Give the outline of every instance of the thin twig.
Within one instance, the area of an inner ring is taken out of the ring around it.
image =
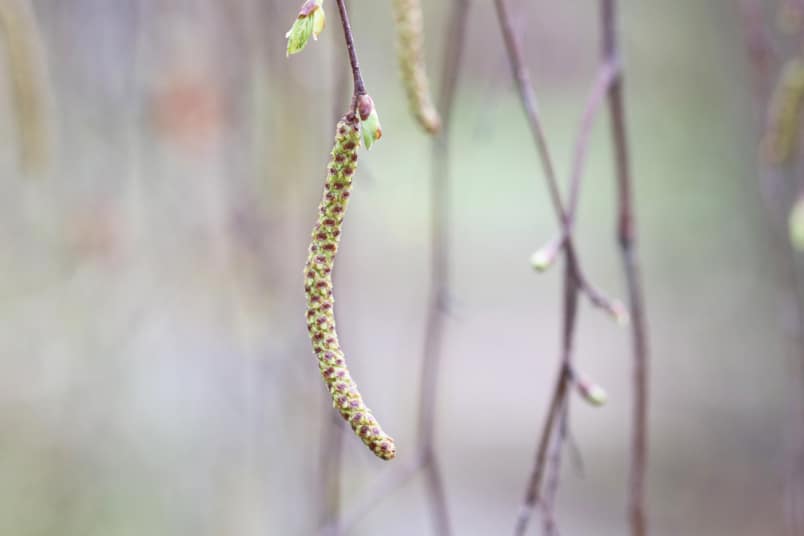
[[[366,95],[366,88],[362,76],[356,50],[347,8],[346,4],[346,0],[337,0],[337,3],[344,34],[353,77],[354,87],[354,96]]]
[[[599,69],[593,86],[587,99],[573,150],[568,207],[570,223],[574,223],[579,201],[580,186],[588,156],[588,149],[592,131],[595,121],[605,101],[605,98],[613,84],[620,74],[621,66],[619,61],[605,61]]]
[[[554,442],[553,449],[549,459],[549,475],[547,480],[545,496],[543,502],[544,507],[543,512],[543,524],[545,536],[558,536],[558,529],[555,514],[556,504],[560,481],[561,466],[564,443],[568,436],[569,398],[565,398],[559,414],[558,430]]]
[[[568,254],[564,277],[564,283],[561,358],[562,375],[560,381],[564,384],[563,395],[557,404],[557,420],[554,433],[555,437],[554,452],[550,469],[552,474],[548,484],[544,502],[545,514],[545,528],[548,536],[556,533],[554,510],[555,498],[558,492],[561,455],[568,425],[569,405],[569,386],[572,380],[572,355],[573,343],[577,322],[577,311],[579,287],[570,264],[575,261]]]
[[[647,326],[639,265],[636,250],[636,235],[633,200],[633,185],[630,167],[623,98],[623,78],[620,72],[609,93],[609,106],[615,157],[618,197],[618,212],[617,235],[621,250],[628,292],[630,312],[633,324],[632,331],[632,346],[634,361],[633,375],[634,389],[629,501],[629,522],[631,536],[643,536],[647,534],[647,522],[645,508],[645,478],[647,462],[648,440],[648,353]],[[602,55],[605,62],[620,63],[620,55],[617,38],[617,6],[615,0],[602,0],[601,18],[602,36]]]
[[[588,142],[593,122],[606,94],[613,90],[615,82],[619,80],[620,66],[619,58],[614,54],[603,63],[586,106],[574,154],[569,190],[570,203],[569,210],[564,209],[537,106],[537,102],[528,71],[523,58],[520,45],[514,33],[512,21],[506,0],[494,0],[508,56],[526,115],[541,161],[552,203],[561,224],[561,236],[553,245],[563,251],[565,258],[565,287],[564,304],[565,316],[562,344],[562,366],[557,380],[540,440],[524,503],[515,527],[515,534],[520,535],[524,534],[535,506],[539,502],[551,438],[559,427],[569,426],[561,417],[566,406],[571,375],[571,351],[574,332],[578,292],[582,292],[596,305],[606,309],[621,321],[624,315],[621,306],[610,300],[592,286],[584,276],[574,247],[572,233],[576,215],[583,169],[587,158]],[[556,439],[556,449],[561,450],[566,432]],[[556,479],[548,491],[556,494],[558,483]],[[547,526],[552,526],[552,511],[547,511]]]
[[[570,375],[568,365],[577,307],[577,296],[580,280],[578,266],[572,239],[572,222],[564,208],[538,110],[535,94],[519,43],[514,33],[512,20],[505,0],[495,0],[496,10],[507,53],[523,107],[539,154],[551,199],[565,237],[562,241],[565,263],[564,324],[563,328],[561,368],[537,450],[536,458],[522,508],[513,533],[518,536],[524,535],[533,510],[539,499],[550,441],[566,399]]]
[[[572,379],[572,365],[571,361],[573,342],[576,324],[579,287],[571,265],[576,261],[566,249],[566,261],[564,277],[562,341],[561,346],[561,366],[545,423],[541,434],[534,465],[523,504],[513,533],[518,536],[524,535],[533,512],[541,497],[540,491],[549,459],[550,440],[561,426],[568,426],[568,422],[563,418],[568,402],[569,389]],[[561,449],[567,434],[560,434],[556,439],[556,449]],[[551,505],[545,501],[546,518],[552,518]],[[553,486],[557,492],[558,481]]]

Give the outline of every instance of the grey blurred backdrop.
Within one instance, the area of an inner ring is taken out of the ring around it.
[[[285,34],[301,2],[284,0],[33,0],[47,58],[50,165],[40,178],[22,176],[7,65],[0,66],[0,535],[313,535],[325,391],[306,337],[301,271],[330,147],[342,39],[333,2],[327,2],[329,28],[301,54],[285,60]],[[651,522],[656,535],[782,535],[795,389],[785,286],[757,186],[749,75],[736,2],[623,0],[621,22],[627,80],[627,101],[653,359],[649,488]],[[452,314],[447,324],[436,433],[457,534],[508,534],[519,508],[558,361],[560,270],[537,276],[528,267],[529,254],[557,231],[537,159],[512,85],[491,2],[474,3],[454,123],[452,209]],[[408,115],[396,68],[389,2],[353,2],[353,22],[367,84],[381,113],[385,137],[361,162],[336,270],[339,326],[355,378],[384,425],[398,440],[401,460],[414,452],[416,399],[428,278],[429,144]],[[578,364],[608,389],[611,403],[597,410],[574,400],[572,430],[585,460],[583,476],[567,462],[557,513],[565,535],[624,535],[631,388],[629,333],[583,303],[577,343]],[[560,176],[567,177],[571,145],[598,60],[598,2],[514,1]],[[614,239],[614,192],[607,118],[597,124],[579,216],[578,242],[589,276],[612,295],[624,295],[623,277]],[[414,479],[358,524],[352,534],[427,534],[430,527],[420,481]],[[346,510],[389,469],[350,436],[345,438],[343,501]],[[426,2],[427,53],[433,78],[438,79],[448,1]]]

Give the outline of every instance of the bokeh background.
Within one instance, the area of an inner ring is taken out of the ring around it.
[[[334,3],[327,2],[330,26],[305,52],[286,60],[284,34],[300,6],[285,0],[33,0],[47,89],[43,94],[49,154],[41,173],[22,174],[9,66],[0,54],[0,284],[0,535],[315,535],[321,431],[330,415],[305,330],[301,271],[320,193],[341,91],[343,46]],[[627,104],[652,355],[650,521],[655,535],[783,535],[797,392],[788,283],[760,195],[749,67],[736,1],[621,1],[621,31],[627,77]],[[558,362],[560,270],[535,275],[527,264],[530,253],[557,232],[538,161],[514,90],[491,2],[475,1],[453,126],[450,317],[447,321],[436,434],[457,534],[508,534],[518,512]],[[353,2],[352,15],[364,76],[381,114],[385,138],[361,161],[337,267],[338,321],[355,378],[385,427],[398,439],[401,462],[415,451],[415,416],[428,281],[430,143],[409,117],[397,74],[389,2]],[[631,395],[629,333],[583,302],[576,346],[579,366],[609,391],[609,405],[593,409],[574,399],[571,427],[585,464],[581,473],[567,458],[558,508],[560,527],[569,535],[624,535]],[[568,173],[570,149],[598,61],[598,5],[593,1],[562,2],[513,0],[543,110],[549,142],[562,178]],[[614,238],[615,206],[608,121],[604,114],[595,128],[577,230],[582,259],[592,280],[613,295],[624,296],[623,276]],[[413,479],[357,524],[351,534],[428,534],[430,524],[421,479]],[[347,435],[344,448],[343,507],[348,511],[390,468]],[[449,2],[426,2],[427,53],[436,86]]]

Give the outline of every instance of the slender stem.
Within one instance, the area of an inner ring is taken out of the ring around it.
[[[572,376],[571,358],[573,341],[577,322],[577,307],[579,287],[573,272],[573,264],[577,261],[569,251],[565,249],[566,257],[564,280],[562,334],[561,353],[561,366],[540,438],[534,465],[526,492],[525,499],[515,526],[514,532],[515,536],[523,536],[526,532],[529,521],[535,507],[541,498],[541,489],[549,459],[548,457],[551,438],[560,426],[567,426],[566,422],[562,423],[562,416],[568,403],[568,397]],[[556,439],[557,448],[561,448],[566,434]]]
[[[594,304],[616,313],[617,309],[614,304],[590,285],[583,274],[573,242],[572,232],[576,216],[582,173],[586,160],[588,140],[593,122],[606,94],[611,94],[619,80],[620,66],[619,57],[615,55],[607,56],[587,104],[576,146],[569,189],[570,204],[569,211],[564,208],[537,106],[536,98],[519,43],[514,33],[512,21],[506,0],[495,0],[496,9],[508,56],[523,106],[541,161],[553,207],[561,223],[562,233],[559,242],[566,259],[565,269],[564,324],[562,343],[562,366],[550,404],[547,418],[541,436],[523,507],[515,528],[515,534],[524,535],[532,511],[539,501],[551,437],[556,431],[557,426],[568,426],[561,416],[566,405],[570,380],[572,339],[574,335],[578,292],[583,291]],[[641,301],[634,306],[634,296],[642,296],[632,288],[631,293],[632,310],[642,318]],[[557,440],[556,448],[560,449],[566,434],[562,434]],[[630,203],[620,205],[628,208],[628,222],[632,220]],[[640,323],[640,340],[644,341],[644,325]],[[626,182],[626,194],[630,200],[630,183]],[[643,401],[647,394],[640,390],[638,398]],[[556,481],[551,487],[553,494],[559,485]],[[641,379],[644,375],[644,369],[640,368],[638,372]],[[640,381],[639,385],[644,387],[644,382]],[[548,517],[552,517],[552,512],[548,512]],[[640,432],[645,428],[639,427]]]
[[[614,147],[619,209],[618,213],[617,234],[624,266],[632,324],[632,347],[634,359],[633,379],[634,389],[629,502],[629,521],[631,536],[644,536],[647,532],[647,522],[645,508],[645,483],[648,443],[648,353],[647,326],[639,265],[636,250],[636,234],[633,203],[633,184],[630,169],[624,109],[622,73],[619,73],[609,93],[609,106]],[[602,30],[602,51],[604,62],[620,63],[616,22],[617,10],[616,0],[602,0],[601,20]]]
[[[338,7],[344,34],[354,82],[354,96],[366,95],[366,88],[362,76],[356,50],[347,8],[346,4],[346,0],[336,0]]]
[[[560,482],[560,477],[563,449],[564,443],[568,436],[569,402],[569,398],[565,397],[564,401],[559,413],[559,421],[557,425],[557,431],[549,461],[549,474],[546,486],[545,496],[543,501],[544,507],[544,516],[543,523],[545,536],[558,536],[558,529],[555,514],[555,508]]]
[[[570,184],[568,208],[570,223],[574,223],[578,205],[581,181],[588,158],[588,148],[592,130],[595,121],[608,93],[619,75],[621,67],[619,62],[613,61],[605,61],[599,70],[593,87],[587,99],[576,141],[574,146],[570,179]]]
[[[528,119],[528,124],[531,130],[539,154],[552,203],[556,214],[562,224],[566,224],[566,215],[562,202],[558,183],[550,156],[529,72],[525,63],[519,42],[516,36],[506,0],[495,0],[495,5],[501,30],[514,77],[518,87],[520,98]]]

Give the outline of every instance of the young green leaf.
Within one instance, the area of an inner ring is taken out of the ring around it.
[[[307,0],[303,5],[294,23],[285,36],[288,40],[286,56],[297,53],[304,49],[311,37],[316,40],[325,27],[325,13],[323,7],[323,0]]]

